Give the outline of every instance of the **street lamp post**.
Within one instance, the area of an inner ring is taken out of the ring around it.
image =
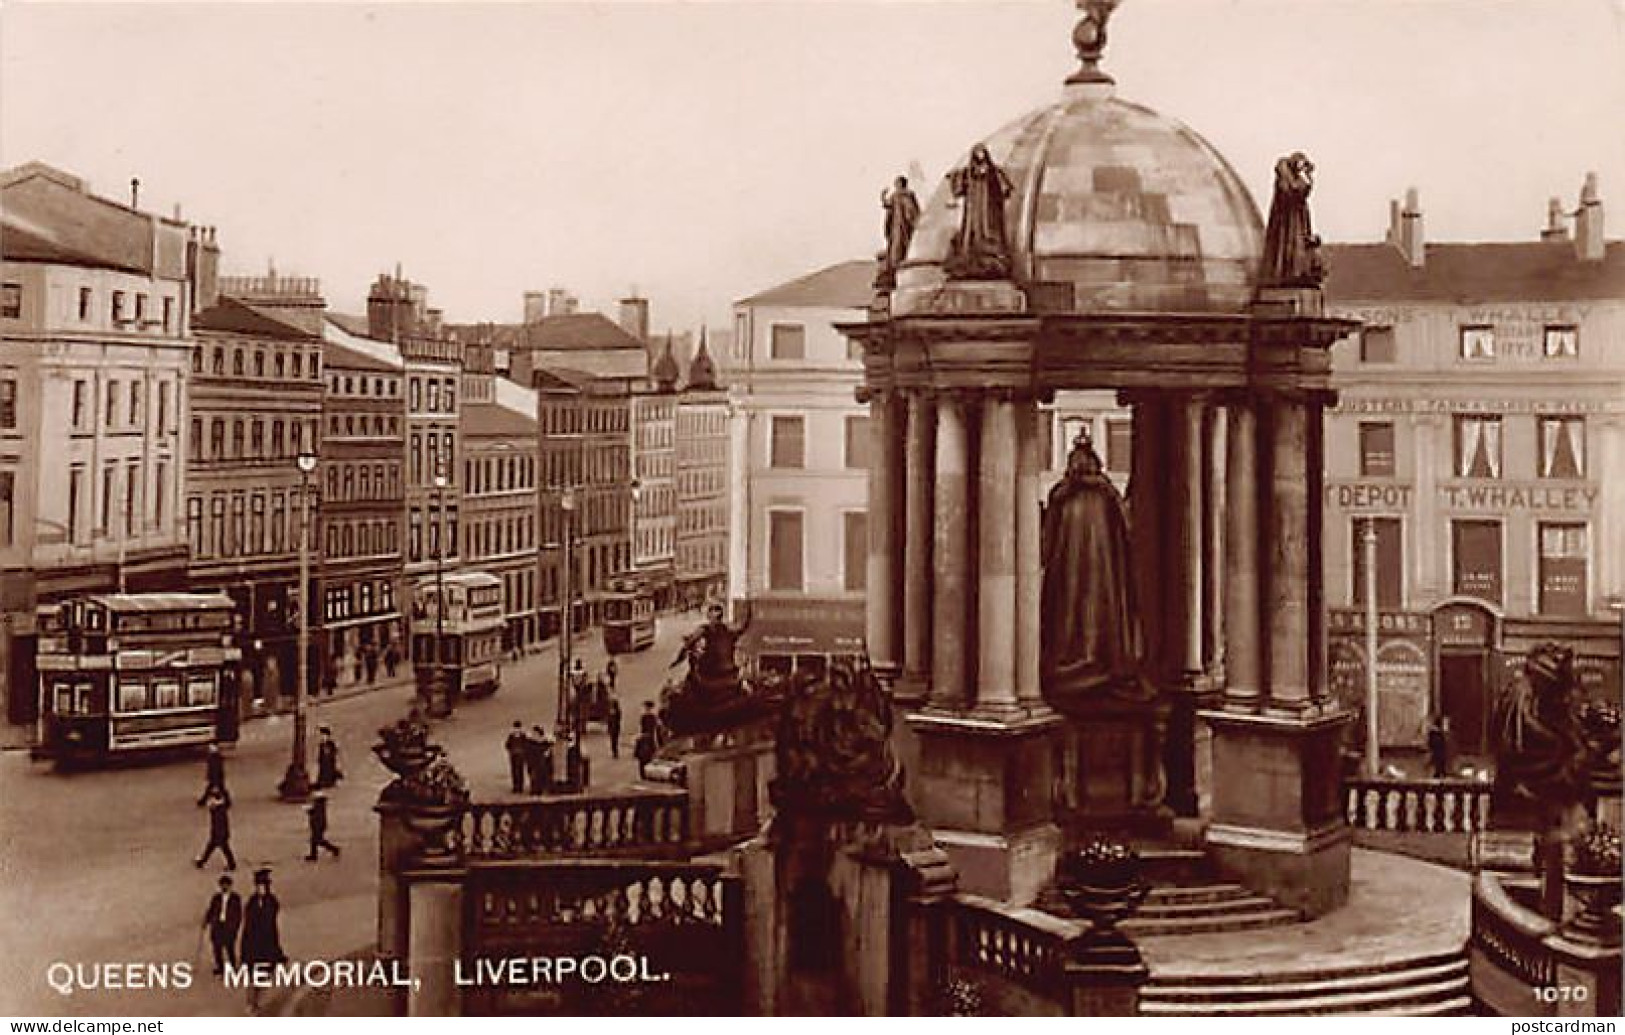
[[[559,655],[556,727],[561,740],[554,754],[554,769],[556,778],[561,771],[568,780],[568,745],[562,742],[567,736],[572,744],[578,739],[575,734],[574,724],[570,722],[570,696],[572,692],[570,681],[570,668],[573,652],[574,561],[573,556],[574,524],[573,518],[576,505],[576,495],[573,487],[566,487],[560,497],[562,553],[561,557],[560,648]]]
[[[449,715],[452,709],[450,688],[447,684],[445,667],[444,626],[443,616],[446,604],[444,589],[444,561],[446,550],[446,530],[444,496],[447,480],[443,467],[437,469],[432,482],[436,491],[436,552],[435,560],[436,594],[433,680],[431,686],[430,713],[439,717]]]
[[[1379,776],[1380,758],[1379,729],[1379,691],[1377,661],[1378,647],[1378,622],[1376,556],[1378,538],[1374,519],[1366,518],[1363,522],[1361,541],[1364,568],[1363,585],[1365,600],[1365,639],[1366,651],[1365,680],[1366,739],[1364,765],[1367,778]]]
[[[286,801],[302,801],[308,798],[311,788],[307,762],[307,701],[308,695],[309,661],[310,557],[309,480],[317,465],[317,456],[311,452],[302,452],[295,458],[300,475],[299,594],[297,612],[297,650],[293,739],[291,759],[278,789],[279,796]]]

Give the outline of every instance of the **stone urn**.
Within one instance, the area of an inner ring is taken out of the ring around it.
[[[1594,824],[1574,842],[1570,862],[1563,875],[1563,885],[1577,907],[1567,926],[1568,933],[1581,940],[1608,945],[1620,944],[1621,933],[1616,909],[1621,903],[1625,885],[1621,873],[1621,844],[1619,832],[1606,824]]]
[[[448,835],[461,818],[464,807],[460,804],[432,803],[407,803],[401,814],[403,822],[418,843],[414,856],[418,862],[428,865],[444,864],[456,859],[456,851],[449,841]]]
[[[1141,877],[1139,856],[1129,844],[1111,838],[1095,838],[1081,849],[1064,855],[1057,868],[1057,884],[1062,897],[1073,914],[1090,922],[1091,929],[1084,939],[1085,943],[1129,942],[1116,925],[1133,913],[1142,904],[1150,889]]]

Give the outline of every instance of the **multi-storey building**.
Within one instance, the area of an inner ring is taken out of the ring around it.
[[[313,479],[320,485],[319,521],[315,534],[320,562],[311,597],[320,609],[320,632],[317,640],[322,676],[319,686],[329,691],[391,677],[399,665],[409,660],[402,605],[406,591],[403,552],[409,548],[405,436],[407,432],[406,365],[393,343],[355,336],[331,320],[326,328],[321,462]],[[441,542],[438,523],[432,523],[426,544],[421,525],[417,527],[419,555],[436,556]]]
[[[404,388],[406,408],[406,453],[405,502],[407,526],[406,576],[410,585],[433,575],[438,563],[457,567],[459,543],[460,457],[458,435],[462,348],[449,329],[442,326],[439,310],[427,308],[427,288],[397,276],[380,275],[370,289],[368,301],[368,337],[397,344],[404,363]]]
[[[563,368],[537,370],[533,376],[537,395],[540,529],[539,554],[540,601],[549,634],[556,631],[565,596],[564,553],[569,549],[573,627],[580,628],[600,620],[602,595],[613,578],[631,569],[631,390],[635,379],[597,376]]]
[[[239,687],[243,713],[278,706],[294,694],[297,669],[298,548],[301,525],[301,478],[295,459],[302,451],[318,451],[323,392],[321,318],[323,302],[317,280],[273,276],[223,279],[220,301],[192,317],[196,340],[189,385],[190,416],[185,517],[190,553],[188,577],[192,589],[226,591],[236,603],[243,657]],[[266,308],[243,301],[244,296],[267,302]]]
[[[1371,550],[1379,631],[1378,664],[1380,736],[1384,745],[1420,746],[1432,717],[1446,718],[1459,751],[1482,752],[1496,696],[1531,645],[1550,638],[1576,647],[1583,677],[1594,686],[1619,687],[1620,607],[1625,601],[1625,244],[1603,238],[1603,204],[1589,177],[1571,231],[1558,201],[1541,240],[1463,244],[1426,242],[1416,195],[1393,205],[1387,242],[1330,246],[1327,297],[1336,314],[1364,321],[1363,332],[1332,350],[1339,404],[1327,414],[1324,549],[1333,682],[1358,703],[1365,683],[1366,551]]]
[[[863,320],[872,295],[873,263],[867,261],[853,261],[826,268],[736,302],[730,394],[735,407],[731,443],[729,598],[737,605],[748,605],[751,616],[751,650],[769,667],[835,654],[855,654],[862,650],[867,557],[868,408],[854,394],[861,383],[861,352],[835,326]]]
[[[502,579],[506,617],[505,648],[520,651],[541,637],[537,614],[538,440],[535,391],[495,377],[493,349],[486,340],[465,346],[461,427],[463,439],[462,556],[464,569],[488,572]]]
[[[631,536],[633,572],[642,577],[653,593],[657,610],[670,607],[673,600],[677,509],[676,469],[677,385],[680,374],[668,342],[652,365],[650,380],[636,390],[631,397],[633,504]]]
[[[181,588],[185,584],[187,551],[181,509],[185,483],[187,381],[191,368],[190,314],[194,298],[211,305],[218,254],[212,235],[91,193],[81,179],[33,162],[0,175],[0,258],[0,662],[0,692],[10,724],[26,725],[35,719],[36,608],[90,590]]]
[[[676,401],[676,508],[674,560],[675,595],[679,604],[685,607],[725,595],[728,569],[729,467],[729,406],[726,390],[719,385],[715,366],[703,335],[690,365],[686,382]]]

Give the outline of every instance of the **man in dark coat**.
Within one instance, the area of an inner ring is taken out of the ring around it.
[[[617,699],[611,697],[608,702],[606,716],[606,724],[612,758],[618,758],[618,747],[622,724],[622,711]]]
[[[228,870],[235,870],[235,858],[230,845],[230,822],[229,818],[230,802],[223,789],[218,787],[211,787],[205,793],[203,804],[209,810],[210,831],[208,841],[202,854],[194,861],[197,868],[202,868],[217,848],[221,850],[226,860]]]
[[[525,789],[527,740],[520,720],[515,720],[504,744],[508,759],[512,792],[516,794],[523,793]]]
[[[529,773],[531,794],[538,795],[545,793],[551,784],[552,754],[552,746],[545,732],[540,725],[534,725],[530,736],[526,738],[526,762]]]
[[[609,688],[612,692],[616,687],[618,672],[618,666],[616,660],[612,657],[607,662],[605,670]]]
[[[316,750],[317,770],[316,788],[334,787],[343,776],[339,762],[339,750],[329,727],[323,726],[320,730],[320,740]]]
[[[210,789],[219,789],[229,803],[230,797],[225,785],[225,770],[224,759],[217,744],[212,743],[208,746],[205,758],[205,787],[197,802],[200,806],[204,805]]]
[[[316,790],[307,806],[307,814],[309,829],[309,850],[305,861],[316,861],[318,857],[318,848],[326,848],[336,859],[340,854],[340,848],[329,841],[326,837],[328,822],[328,803],[326,793]]]
[[[233,966],[237,966],[237,940],[243,917],[243,905],[241,897],[232,887],[232,877],[223,874],[218,881],[219,890],[212,896],[203,916],[202,926],[208,930],[213,951],[215,975],[221,974],[225,963],[229,962]]]
[[[287,961],[280,942],[279,919],[280,903],[271,888],[271,872],[269,868],[261,868],[254,872],[254,890],[244,906],[241,942],[241,961],[245,966],[276,965]],[[261,991],[258,985],[250,983],[248,998],[250,1011],[258,1013]]]
[[[1427,746],[1430,763],[1431,775],[1436,779],[1448,776],[1449,758],[1448,736],[1445,726],[1445,720],[1441,717],[1436,717],[1430,725],[1427,736]]]

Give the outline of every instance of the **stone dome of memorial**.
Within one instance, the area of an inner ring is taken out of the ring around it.
[[[1069,80],[1058,103],[1025,115],[980,142],[1011,183],[1003,211],[1010,256],[1011,280],[1026,291],[1030,309],[1051,312],[1137,312],[1226,313],[1243,311],[1251,299],[1263,249],[1263,223],[1253,198],[1224,157],[1190,127],[1118,96],[1111,79],[1098,71],[1080,43],[1085,69]],[[905,260],[897,271],[892,311],[899,315],[927,308],[948,277],[944,265],[961,222],[961,209],[946,177],[922,211]],[[954,167],[964,167],[970,148]]]

